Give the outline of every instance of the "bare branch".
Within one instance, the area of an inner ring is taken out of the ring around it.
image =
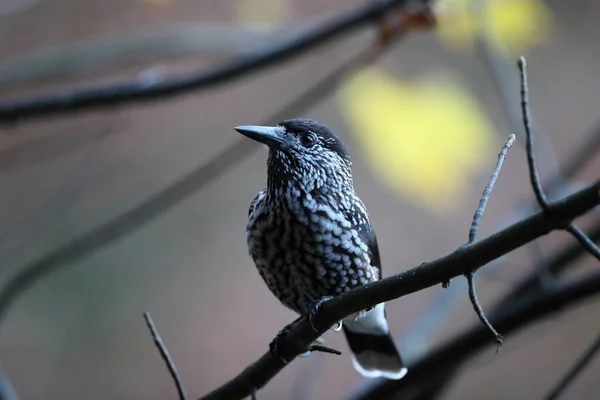
[[[600,335],[598,335],[593,343],[573,365],[567,372],[566,374],[550,392],[550,394],[544,399],[549,400],[557,400],[560,396],[574,380],[580,372],[582,372],[585,368],[598,352],[600,349]]]
[[[511,134],[498,155],[498,159],[494,170],[490,177],[489,181],[484,190],[477,209],[474,215],[469,233],[468,245],[475,242],[480,222],[482,218],[490,196],[508,151],[514,142],[516,137],[515,134]]]
[[[503,336],[495,329],[486,316],[478,300],[475,287],[474,280],[474,275],[473,271],[466,274],[468,286],[469,299],[478,317],[485,327],[487,327],[494,337],[499,349],[503,342]]]
[[[446,383],[450,382],[454,374],[458,371],[461,363],[490,343],[488,329],[476,324],[470,331],[462,334],[459,338],[448,343],[409,364],[412,373],[405,379],[410,379],[414,383],[407,384],[403,381],[398,381],[396,385],[385,381],[379,381],[365,385],[356,398],[365,399],[384,399],[391,398],[398,400],[405,398],[415,399],[413,385],[423,388],[434,386],[441,391]],[[562,290],[558,284],[541,288],[538,273],[541,268],[539,265],[495,305],[491,313],[491,321],[503,331],[506,335],[510,335],[510,330],[501,322],[503,317],[512,313],[516,313],[531,302],[553,296],[556,290]],[[577,243],[572,243],[548,257],[546,265],[550,273],[555,275],[565,271],[568,267],[573,265],[585,254],[585,250]],[[590,230],[590,237],[595,241],[600,240],[600,221]],[[553,310],[541,309],[542,315],[533,315],[533,320],[523,322],[523,326],[534,322],[537,318],[553,312]],[[477,330],[480,334],[478,340],[472,342],[473,338],[470,334]],[[592,285],[588,294],[594,294]],[[418,400],[423,400],[428,397],[420,396]],[[461,338],[465,338],[461,345]],[[600,273],[597,278],[600,279]]]
[[[306,318],[298,319],[278,342],[278,349],[285,360],[292,360],[300,354],[330,327],[347,316],[378,304],[392,300],[441,283],[475,270],[485,264],[531,241],[556,229],[560,229],[567,223],[600,203],[600,181],[571,196],[549,203],[548,212],[539,212],[477,243],[461,247],[454,252],[437,260],[424,263],[419,266],[396,275],[354,289],[324,303],[314,321],[318,332],[312,329]],[[253,388],[261,388],[286,366],[268,350],[259,360],[249,366],[239,375],[216,390],[207,395],[202,399],[241,399],[248,396]]]
[[[444,384],[450,381],[464,359],[474,354],[489,343],[489,330],[475,326],[470,332],[480,330],[482,341],[474,342],[472,348],[468,338],[463,346],[456,349],[452,349],[458,342],[453,341],[426,355],[420,357],[413,362],[409,363],[411,369],[410,380],[421,371],[422,375],[416,379],[420,388],[429,387],[434,385],[441,391]],[[562,290],[558,284],[547,287],[541,287],[538,272],[542,266],[536,265],[532,272],[527,276],[498,302],[494,307],[491,313],[491,321],[507,335],[511,334],[498,320],[509,313],[517,312],[525,305],[540,298],[551,297],[556,290]],[[391,398],[398,400],[405,398],[402,394],[407,394],[408,398],[415,399],[414,394],[411,390],[413,384],[407,385],[401,381],[395,386],[389,382],[379,381],[374,383],[366,384],[356,397],[361,399],[374,398],[382,399]],[[585,250],[577,243],[572,243],[548,257],[547,262],[544,263],[550,273],[556,276],[575,264],[585,254]],[[595,241],[600,240],[600,221],[590,230],[590,238]],[[427,364],[426,369],[421,369],[423,360],[431,360],[433,364]],[[544,315],[553,311],[551,310],[541,310]],[[535,322],[535,320],[523,322],[523,325]],[[421,396],[418,400],[423,400],[427,397]],[[469,331],[461,336],[469,336]],[[454,366],[451,361],[457,362]]]
[[[469,233],[468,245],[475,242],[480,222],[483,216],[488,201],[506,156],[515,139],[515,134],[511,134],[498,155],[498,159],[494,170],[490,177],[489,181],[484,190],[477,209],[474,215]],[[466,275],[468,287],[469,298],[474,309],[481,322],[490,330],[499,346],[503,343],[503,338],[492,325],[487,318],[478,300],[475,287],[473,271],[469,271]]]
[[[149,312],[145,311],[143,314],[144,318],[149,329],[155,344],[161,355],[174,381],[180,400],[187,400],[187,398],[184,387],[175,365],[162,339],[157,330]]]
[[[319,16],[316,21],[303,20],[299,23],[265,32],[230,24],[203,23],[199,24],[182,24],[137,32],[131,32],[124,36],[109,36],[62,46],[56,46],[30,52],[7,59],[2,59],[0,63],[0,89],[5,89],[21,84],[55,79],[68,78],[102,68],[115,67],[122,64],[157,61],[167,57],[171,61],[176,57],[188,56],[194,54],[219,56],[230,55],[247,55],[256,53],[267,46],[287,41],[314,27],[317,22],[323,22],[323,17]]]
[[[536,199],[542,210],[546,210],[548,206],[547,200],[540,183],[537,169],[533,152],[533,141],[531,129],[527,79],[526,66],[526,61],[524,57],[519,57],[518,66],[520,71],[521,83],[521,100],[523,116],[523,120],[525,128],[527,140],[527,157],[529,168],[531,184],[536,197]],[[573,235],[590,254],[600,261],[600,249],[589,239],[585,233],[572,223],[569,223],[565,228],[566,231]]]
[[[542,210],[547,208],[547,200],[540,183],[539,174],[537,169],[533,147],[533,139],[528,94],[528,87],[526,65],[526,61],[524,57],[520,57],[518,61],[518,65],[520,73],[521,85],[521,103],[523,119],[523,123],[526,135],[526,147],[527,159],[531,184],[533,190],[537,201]]]
[[[370,1],[358,9],[342,14],[319,26],[284,43],[277,43],[259,53],[235,58],[231,61],[207,71],[203,71],[150,83],[138,82],[125,82],[47,94],[0,104],[0,122],[14,122],[20,119],[97,108],[161,99],[209,88],[241,77],[295,57],[312,48],[362,27],[378,21],[390,8],[403,6],[408,0]],[[426,4],[427,0],[418,0]]]
[[[450,378],[460,371],[460,367],[468,360],[491,343],[489,332],[484,326],[478,324],[449,342],[442,345],[421,359],[410,365],[410,373],[401,381],[381,380],[373,382],[358,393],[352,396],[352,400],[385,399],[415,399],[418,392],[429,389],[431,380],[437,381],[438,388],[448,382]],[[562,311],[568,306],[574,306],[579,302],[600,293],[600,273],[593,273],[555,288],[548,292],[538,292],[531,296],[523,299],[512,306],[499,308],[491,316],[491,322],[507,335],[511,334],[542,319]],[[535,279],[535,271],[530,279]]]

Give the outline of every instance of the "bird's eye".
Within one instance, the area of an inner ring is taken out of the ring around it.
[[[306,147],[310,147],[314,145],[317,141],[317,139],[315,135],[311,133],[307,133],[309,134],[306,134],[301,137],[301,141],[302,145]]]

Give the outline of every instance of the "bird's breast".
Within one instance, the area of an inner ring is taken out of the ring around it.
[[[280,193],[276,198],[267,198],[255,208],[254,215],[251,215],[248,227],[248,244],[252,255],[259,269],[266,273],[281,271],[294,275],[315,278],[325,286],[336,289],[330,294],[338,293],[348,288],[373,280],[369,248],[362,240],[357,228],[348,217],[349,213],[339,206],[338,202],[329,203],[315,198],[310,194],[292,190]]]

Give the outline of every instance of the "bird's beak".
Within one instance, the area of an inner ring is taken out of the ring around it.
[[[238,132],[249,138],[266,145],[270,147],[280,148],[284,143],[283,133],[284,129],[281,127],[257,126],[239,126],[234,128]]]

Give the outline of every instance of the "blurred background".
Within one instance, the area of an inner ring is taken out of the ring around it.
[[[600,100],[599,3],[595,1],[498,0],[485,2],[480,19],[475,19],[468,0],[443,0],[438,4],[439,28],[405,35],[370,67],[345,77],[337,88],[294,117],[309,117],[327,124],[345,141],[353,156],[356,189],[367,206],[378,236],[385,277],[446,254],[466,241],[472,216],[504,140],[515,130],[518,141],[509,154],[484,217],[479,238],[490,234],[524,216],[531,198],[519,115],[517,55],[527,55],[541,177],[554,178],[560,164],[578,149],[597,123]],[[0,365],[22,399],[176,399],[173,384],[142,319],[142,311],[149,310],[176,363],[190,398],[197,398],[230,379],[265,352],[277,331],[296,317],[269,293],[246,252],[245,228],[249,203],[266,182],[266,151],[256,145],[251,153],[159,216],[38,282],[13,304],[0,328]],[[0,127],[0,277],[3,282],[33,260],[122,214],[217,156],[239,138],[234,125],[259,124],[324,76],[374,44],[375,30],[372,26],[319,47],[307,54],[214,88],[154,102],[50,117]],[[125,80],[150,82],[216,65],[228,58],[251,53],[370,0],[0,0],[0,95],[3,101],[40,92]],[[600,302],[597,298],[509,337],[498,355],[492,345],[465,366],[442,398],[449,399],[535,399],[544,395],[600,330]],[[464,279],[458,277],[446,291],[439,286],[390,302],[387,315],[400,347],[410,361],[479,322],[468,301]],[[318,353],[295,361],[257,394],[259,399],[344,399],[366,382],[353,369],[343,335],[328,331],[325,343],[344,352],[340,357]],[[548,251],[572,242],[565,233],[555,233],[481,270],[477,277],[479,296],[485,309],[509,289]],[[600,388],[598,358],[565,394],[563,399],[595,399]],[[574,188],[598,178],[600,158],[596,156],[577,173]]]

